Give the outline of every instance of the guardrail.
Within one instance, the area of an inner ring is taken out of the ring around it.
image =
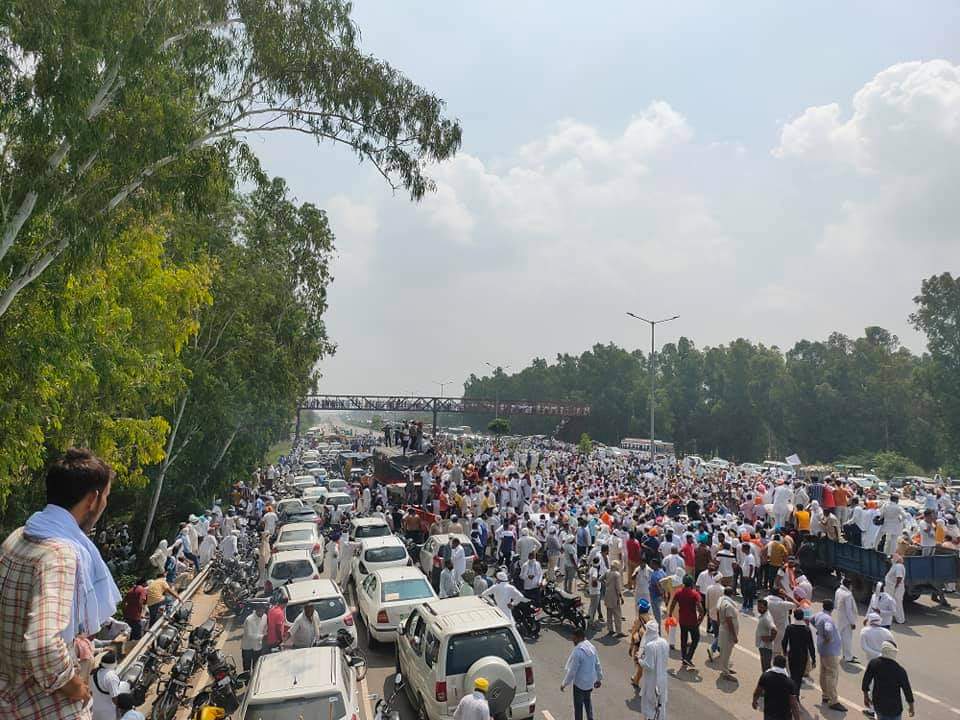
[[[119,664],[117,671],[121,677],[130,665],[137,660],[142,653],[153,643],[157,635],[170,621],[169,615],[165,612],[151,627],[146,630],[141,638]],[[181,594],[181,600],[189,600],[203,584],[212,566],[208,564],[191,581]],[[181,601],[177,601],[173,607],[179,607]]]

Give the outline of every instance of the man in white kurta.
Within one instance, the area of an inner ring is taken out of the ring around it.
[[[850,588],[850,580],[845,576],[835,593],[834,602],[836,610],[836,623],[841,636],[842,648],[842,658],[844,662],[855,662],[856,658],[853,653],[853,633],[859,621],[857,604]]]
[[[901,624],[905,622],[904,600],[905,592],[905,568],[902,556],[895,553],[892,557],[892,563],[885,577],[884,584],[884,591],[892,597],[896,604],[896,606],[893,617],[894,621]]]
[[[638,651],[638,661],[643,669],[641,697],[641,712],[646,720],[667,720],[668,676],[669,646],[667,640],[661,638],[656,621],[651,620],[645,626],[645,631],[641,645]]]
[[[513,612],[512,614],[511,603],[525,602],[526,599],[519,590],[509,583],[507,574],[503,571],[499,571],[496,576],[498,582],[482,593],[481,597],[485,598],[489,597],[493,597],[496,605],[510,622],[514,623]]]

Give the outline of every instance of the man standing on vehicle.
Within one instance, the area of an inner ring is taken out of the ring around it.
[[[905,513],[899,504],[899,495],[891,494],[890,499],[881,509],[879,515],[881,519],[881,535],[885,537],[884,550],[885,555],[891,556],[895,553],[898,540],[902,531],[905,519]]]
[[[452,720],[490,720],[489,706],[486,696],[489,686],[488,680],[482,677],[474,679],[474,689],[472,693],[463,697],[454,712]]]
[[[594,720],[592,704],[592,690],[601,688],[602,670],[596,648],[586,639],[582,630],[576,629],[573,634],[574,648],[567,660],[565,674],[560,689],[562,693],[568,685],[573,684],[574,704],[574,720],[582,720],[585,712],[587,720]]]

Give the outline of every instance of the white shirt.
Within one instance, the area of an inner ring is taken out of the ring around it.
[[[470,694],[463,697],[454,712],[453,716],[453,720],[490,720],[489,706],[485,696],[480,691],[475,691]]]
[[[220,544],[220,551],[224,560],[231,560],[237,555],[237,537],[231,534],[225,537]]]
[[[891,632],[885,628],[878,626],[868,626],[861,629],[860,638],[861,647],[868,661],[881,656],[881,646],[884,641],[888,641],[895,644],[894,638]]]
[[[290,641],[295,648],[311,647],[321,633],[319,618],[315,610],[311,619],[306,617],[306,613],[302,611],[290,627]]]
[[[272,535],[276,527],[278,520],[278,515],[273,511],[263,514],[262,520],[264,528],[264,532],[268,535]]]
[[[839,627],[848,626],[857,624],[859,619],[857,606],[852,593],[849,589],[841,585],[836,589],[834,601],[837,612],[837,623]]]
[[[524,595],[511,584],[507,582],[498,582],[483,592],[480,596],[484,598],[492,596],[497,606],[509,621],[513,623],[513,617],[510,603],[525,600]]]
[[[684,567],[684,559],[679,555],[670,554],[663,562],[663,570],[669,575],[675,575],[678,568]]]
[[[464,549],[462,544],[451,550],[451,561],[453,565],[453,570],[457,578],[463,575],[466,569],[466,558]]]
[[[708,570],[703,570],[698,576],[696,582],[696,586],[698,590],[702,595],[706,596],[707,589],[712,585],[719,583],[719,576],[715,576]]]
[[[241,650],[249,650],[260,651],[262,647],[262,639],[266,632],[266,615],[258,617],[256,613],[250,613],[243,623],[243,631],[241,641]]]
[[[91,680],[90,684],[93,700],[93,720],[115,720],[117,712],[113,699],[117,696],[120,679],[115,669],[102,669],[97,670]]]
[[[521,572],[521,576],[523,583],[524,590],[530,590],[538,587],[541,581],[543,574],[542,568],[536,559],[526,561],[522,567]]]
[[[897,585],[897,579],[901,579],[900,587],[901,591],[905,590],[904,584],[905,576],[905,566],[901,563],[893,563],[885,576],[884,585],[885,592],[893,595]]]
[[[921,547],[936,547],[936,537],[935,533],[936,529],[936,523],[925,520],[921,520],[919,524],[921,543]]]
[[[748,578],[753,578],[754,576],[757,565],[757,561],[751,552],[743,556],[741,563],[741,569],[743,577]]]

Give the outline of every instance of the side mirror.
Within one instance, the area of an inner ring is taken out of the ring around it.
[[[394,678],[395,687],[398,688],[402,687],[403,683],[403,677],[402,673],[397,673]]]
[[[368,574],[368,572],[366,566],[361,562],[358,567],[361,574]]]
[[[248,683],[250,679],[251,675],[250,671],[245,671],[237,674],[237,680],[244,683]]]

